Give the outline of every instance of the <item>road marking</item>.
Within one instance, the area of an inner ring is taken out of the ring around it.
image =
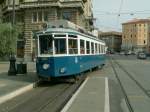
[[[128,98],[133,98],[134,100],[134,98],[138,99],[142,99],[147,98],[146,96],[138,95],[129,95]]]
[[[61,111],[62,112],[67,112],[67,111],[70,107],[72,103],[73,103],[75,99],[83,88],[89,79],[90,78],[86,78],[86,79],[82,84],[77,91],[71,98]]]
[[[110,112],[110,108],[109,97],[109,92],[108,79],[109,78],[105,77],[105,105],[104,112]]]
[[[21,88],[17,90],[15,90],[15,91],[8,94],[0,97],[0,104],[1,104],[19,95],[32,89],[33,88],[33,84],[29,84],[29,85]]]

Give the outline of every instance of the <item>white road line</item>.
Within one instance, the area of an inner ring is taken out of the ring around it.
[[[30,85],[23,87],[19,89],[4,96],[0,97],[0,104],[1,104],[19,95],[23,93],[32,89],[33,88],[33,84],[30,84]]]
[[[105,77],[105,105],[104,112],[110,112],[110,108],[109,97],[109,90],[108,83],[108,79],[109,78]]]
[[[67,112],[67,110],[68,110],[75,99],[83,88],[89,79],[90,78],[86,78],[86,79],[79,88],[76,92],[71,98],[65,106],[61,111],[62,112]]]

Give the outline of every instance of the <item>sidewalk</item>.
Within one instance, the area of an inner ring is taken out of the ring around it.
[[[61,112],[110,112],[109,97],[108,79],[109,78],[102,77],[92,76],[94,77],[88,77],[84,83],[81,86],[78,90],[72,97],[66,105],[62,110]]]
[[[27,65],[28,67],[27,66],[28,70],[27,68],[28,73],[26,74],[18,74],[15,76],[8,76],[8,74],[9,62],[0,62],[0,104],[20,94],[24,92],[32,89],[33,87],[33,83],[37,81],[37,76],[36,76],[34,63],[30,63]]]

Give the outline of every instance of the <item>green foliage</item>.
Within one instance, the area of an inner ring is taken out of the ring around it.
[[[18,29],[15,25],[13,28],[12,25],[8,23],[6,25],[6,23],[4,24],[0,24],[0,57],[7,56],[8,56],[12,53],[15,53],[16,51],[16,47],[17,37],[19,33],[20,32],[16,29]]]

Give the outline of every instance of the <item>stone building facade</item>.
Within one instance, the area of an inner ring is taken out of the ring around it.
[[[108,47],[107,50],[111,52],[120,52],[121,51],[122,37],[122,33],[120,32],[110,31],[112,32],[99,32],[99,37],[98,35],[99,39],[100,39],[106,42],[106,46]]]
[[[20,44],[22,40],[25,41],[24,50],[24,55],[23,55],[20,57],[24,56],[26,60],[27,59],[31,59],[31,57],[34,57],[35,44],[34,43],[35,39],[34,38],[34,33],[42,29],[42,25],[45,23],[50,22],[56,20],[63,19],[68,20],[90,31],[93,29],[93,25],[92,20],[93,16],[92,11],[92,4],[91,0],[15,0],[15,23],[20,26],[20,29],[22,29],[22,33],[20,35],[20,40],[17,41],[19,42]],[[12,3],[13,5],[13,0],[5,0],[2,5],[3,12],[3,22],[11,22],[12,20],[12,16],[13,8]]]
[[[150,53],[150,19],[134,19],[132,20],[122,24],[123,37],[122,40],[123,38],[122,48],[125,50],[131,50],[136,52],[140,51],[144,51],[148,53]]]

